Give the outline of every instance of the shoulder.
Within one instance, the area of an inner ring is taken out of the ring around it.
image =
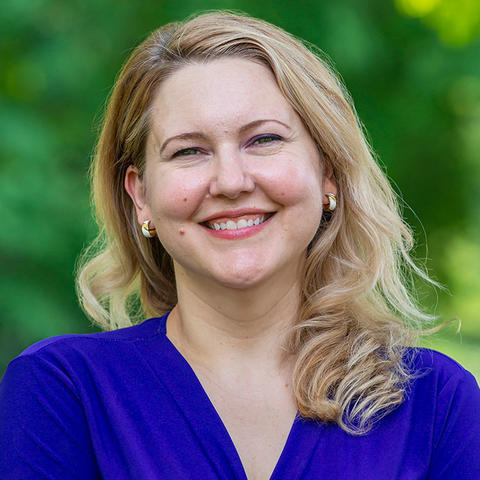
[[[439,352],[423,348],[416,348],[408,351],[405,357],[412,373],[412,382],[407,390],[405,406],[410,413],[409,422],[416,435],[425,439],[432,447],[430,473],[432,478],[453,478],[458,479],[475,478],[480,470],[480,458],[476,453],[480,448],[480,389],[474,376],[451,358]]]
[[[115,345],[143,342],[164,334],[165,317],[152,318],[136,325],[120,329],[110,331],[87,334],[69,334],[56,336],[44,339],[37,342],[25,349],[17,358],[17,359],[35,356],[51,355],[57,353],[64,353],[67,351],[87,351],[91,348],[96,349],[110,345]]]
[[[404,357],[407,368],[411,371],[412,375],[415,380],[422,380],[427,383],[434,385],[439,389],[443,389],[446,385],[466,382],[472,384],[478,388],[476,381],[472,374],[465,369],[457,362],[443,353],[430,349],[429,348],[408,348]]]
[[[41,471],[52,473],[55,478],[71,478],[72,472],[78,473],[75,478],[99,478],[96,472],[97,467],[92,440],[94,431],[101,432],[102,441],[107,438],[111,429],[117,428],[118,418],[128,418],[122,414],[140,398],[144,397],[151,387],[153,377],[147,367],[148,357],[158,354],[164,344],[165,317],[148,320],[138,325],[113,331],[80,335],[63,335],[42,340],[29,347],[9,364],[0,384],[0,475],[15,468],[21,473],[15,474],[15,478],[26,478],[24,472]]]
[[[442,353],[426,348],[409,348],[405,355],[405,363],[411,374],[411,382],[407,392],[407,398],[417,400],[416,404],[436,403],[437,407],[449,402],[448,399],[466,401],[480,409],[480,389],[474,376],[453,359]]]
[[[412,347],[407,349],[404,357],[406,361],[407,365],[411,367],[418,372],[422,372],[426,373],[430,372],[437,375],[441,376],[461,375],[470,374],[465,368],[452,358],[438,351],[429,348],[421,347]]]
[[[162,342],[155,343],[157,339],[165,338],[165,317],[149,319],[137,325],[112,331],[87,334],[62,335],[45,339],[35,343],[10,362],[4,375],[2,382],[4,386],[8,383],[18,384],[26,382],[30,383],[41,382],[48,377],[64,384],[76,385],[94,382],[100,382],[109,375],[119,375],[123,372],[136,370],[145,354],[151,351],[153,342],[157,348]]]
[[[474,376],[453,359],[439,352],[424,348],[415,348],[407,351],[407,361],[412,373],[412,381],[406,393],[406,399],[415,413],[414,417],[423,423],[430,423],[433,428],[433,436],[439,444],[441,439],[445,440],[446,435],[450,437],[450,441],[457,441],[462,437],[468,436],[476,429],[475,442],[480,448],[480,417],[478,413],[480,409],[480,389]]]

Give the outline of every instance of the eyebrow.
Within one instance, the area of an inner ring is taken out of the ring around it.
[[[160,148],[160,154],[162,154],[168,144],[169,143],[174,140],[206,140],[207,136],[200,132],[186,132],[170,137],[163,142]],[[265,123],[273,122],[284,126],[289,132],[292,128],[285,123],[279,120],[275,119],[260,119],[248,123],[244,125],[239,129],[239,133],[243,133],[248,130],[256,127]]]

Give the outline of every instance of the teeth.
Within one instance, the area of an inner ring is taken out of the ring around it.
[[[241,219],[241,220],[237,222],[237,227],[238,229],[247,227],[248,223],[247,220],[243,219]]]
[[[209,227],[215,230],[234,230],[249,227],[263,223],[265,220],[265,216],[261,216],[256,218],[255,220],[249,219],[250,220],[241,219],[237,222],[233,221],[234,220],[229,220],[225,223],[214,223]]]

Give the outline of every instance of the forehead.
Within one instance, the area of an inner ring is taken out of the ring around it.
[[[228,129],[239,123],[246,123],[263,118],[273,118],[291,124],[298,121],[296,113],[281,92],[271,71],[265,66],[250,60],[239,58],[224,58],[202,63],[195,63],[181,67],[161,84],[155,96],[152,107],[152,128],[162,135],[175,134],[180,130],[208,126]]]

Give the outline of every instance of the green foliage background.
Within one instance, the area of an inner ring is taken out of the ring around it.
[[[430,290],[419,284],[419,298],[428,311],[437,313],[442,320],[457,316],[463,321],[460,335],[452,324],[424,342],[451,355],[480,377],[480,3],[476,0],[309,0],[290,2],[278,0],[157,1],[71,0],[3,0],[0,9],[0,225],[0,374],[12,358],[34,341],[51,335],[93,331],[74,298],[73,275],[77,255],[96,234],[90,212],[87,171],[103,108],[118,69],[133,48],[158,26],[206,9],[237,9],[272,22],[326,51],[350,90],[373,145],[394,184],[405,200],[405,214],[418,239],[417,258],[427,258],[426,265],[435,278],[448,287],[448,292]]]

